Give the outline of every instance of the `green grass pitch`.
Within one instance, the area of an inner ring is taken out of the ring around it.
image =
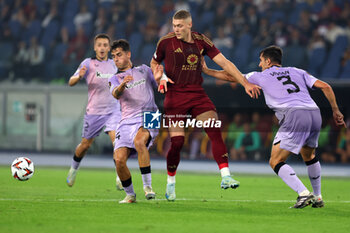
[[[115,190],[115,172],[111,169],[89,169],[82,167],[78,173],[76,182],[74,187],[70,188],[66,185],[65,181],[68,168],[36,167],[35,173],[31,180],[24,182],[17,181],[11,177],[10,167],[1,166],[0,171],[0,232],[32,232],[59,233],[82,232],[160,232],[164,233],[179,232],[264,232],[273,233],[304,232],[313,233],[330,232],[335,233],[350,232],[350,178],[332,178],[322,177],[323,196],[326,203],[325,208],[317,209],[309,207],[302,209],[288,209],[294,204],[297,195],[286,186],[280,178],[272,174],[268,176],[244,175],[239,174],[234,177],[242,183],[237,190],[221,190],[219,185],[221,180],[219,174],[212,174],[178,173],[176,189],[177,199],[174,203],[165,200],[164,194],[166,182],[166,171],[153,171],[153,187],[157,194],[157,200],[146,201],[144,197],[140,172],[136,170],[132,171],[134,188],[137,194],[137,204],[118,204],[118,201],[124,198],[124,192]],[[306,177],[302,177],[303,182],[310,188],[310,182]]]

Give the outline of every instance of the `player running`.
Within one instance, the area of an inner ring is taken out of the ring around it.
[[[323,207],[324,204],[321,193],[321,168],[320,163],[315,154],[315,149],[318,145],[318,140],[322,121],[320,111],[318,107],[309,94],[308,88],[317,88],[321,89],[332,107],[333,113],[333,117],[337,126],[342,126],[346,127],[342,114],[339,110],[334,93],[330,85],[314,77],[303,70],[293,67],[282,67],[282,49],[276,46],[271,46],[264,49],[260,52],[260,62],[258,66],[262,68],[262,72],[252,72],[245,75],[249,82],[258,85],[262,88],[267,106],[275,111],[276,116],[279,121],[280,127],[273,142],[271,152],[270,165],[277,175],[292,189],[298,193],[297,203],[291,208],[303,208],[311,204],[316,208]],[[291,153],[298,154],[300,153],[307,167],[309,177],[313,190],[313,194],[309,191],[297,176],[292,167],[285,163]],[[217,71],[208,69],[204,63],[203,71],[207,74],[223,80],[232,80],[225,71]]]
[[[188,11],[180,10],[173,15],[173,28],[174,32],[170,33],[159,40],[156,51],[151,62],[151,67],[154,73],[157,66],[164,62],[166,75],[161,78],[158,90],[162,93],[166,92],[164,103],[165,113],[169,120],[174,122],[185,121],[183,117],[190,113],[192,118],[194,118],[198,121],[204,122],[209,119],[217,120],[218,118],[215,107],[205,92],[201,85],[203,81],[201,74],[202,70],[201,61],[202,56],[206,55],[237,79],[244,86],[247,93],[252,97],[257,97],[259,91],[258,87],[249,83],[242,75],[235,65],[226,59],[222,54],[207,37],[202,34],[191,31],[192,25],[192,20],[191,15]],[[180,161],[180,152],[184,143],[184,128],[171,125],[169,129],[171,140],[171,146],[167,156],[167,170],[168,174],[166,192],[166,198],[170,201],[174,201],[176,197],[175,190],[175,179],[176,171]],[[221,135],[221,131],[220,127],[209,127],[204,129],[208,135],[211,142],[213,155],[219,167],[222,177],[221,188],[237,188],[240,183],[232,178],[228,166],[228,154]]]
[[[136,202],[136,195],[133,187],[131,175],[127,165],[128,158],[133,154],[138,153],[138,160],[142,176],[144,193],[147,200],[155,199],[155,193],[152,189],[152,185],[150,159],[148,148],[151,147],[158,133],[158,129],[147,129],[143,128],[143,113],[146,111],[156,112],[154,115],[160,114],[154,100],[153,88],[157,87],[152,71],[148,66],[144,65],[134,67],[131,60],[130,44],[125,40],[118,40],[113,42],[111,50],[112,57],[118,69],[118,73],[109,79],[110,91],[113,96],[120,101],[121,107],[122,117],[116,131],[116,137],[114,149],[114,159],[116,163],[117,171],[124,189],[126,193],[126,197],[118,203],[131,203]],[[158,67],[154,73],[156,78],[160,79],[162,72],[162,67]]]
[[[94,39],[94,48],[96,56],[92,58],[86,58],[80,65],[74,74],[69,80],[69,86],[75,86],[81,79],[85,79],[88,86],[88,102],[84,119],[82,135],[82,139],[76,148],[67,178],[67,183],[71,188],[75,182],[77,172],[81,161],[94,140],[105,127],[104,132],[108,133],[111,141],[114,145],[115,135],[115,129],[121,118],[120,107],[119,102],[110,95],[108,87],[108,78],[117,72],[117,69],[112,59],[108,59],[108,54],[110,50],[110,37],[106,34],[97,34]],[[118,176],[116,178],[116,186],[118,190],[122,190],[122,186]]]

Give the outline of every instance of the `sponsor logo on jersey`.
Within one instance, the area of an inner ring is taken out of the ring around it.
[[[198,60],[198,56],[194,54],[192,54],[188,56],[187,59],[188,64],[193,65],[197,64]]]
[[[140,79],[142,80],[139,80],[133,83],[128,83],[126,86],[127,89],[130,89],[142,84],[146,83],[146,80],[144,79]]]
[[[98,71],[96,71],[96,77],[99,78],[107,78],[107,79],[111,77],[112,75],[113,77],[113,74],[107,73],[102,73]]]

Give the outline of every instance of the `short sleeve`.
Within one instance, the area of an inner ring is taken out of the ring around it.
[[[251,83],[257,85],[259,85],[258,79],[259,75],[259,72],[251,72],[247,74],[242,75]]]
[[[162,38],[161,38],[158,43],[156,49],[155,54],[154,52],[153,58],[156,62],[160,63],[164,60],[166,47],[167,41],[166,39]]]
[[[318,80],[318,79],[314,77],[314,76],[310,74],[305,71],[304,72],[303,76],[306,84],[309,88],[313,88],[314,83]]]
[[[120,85],[120,84],[116,75],[114,75],[108,79],[108,83],[110,91],[111,95],[113,91],[113,90]]]
[[[211,40],[205,36],[206,35],[201,34],[203,40],[201,40],[202,45],[204,48],[204,56],[205,54],[211,59],[212,59],[221,52],[217,49]]]
[[[87,69],[87,70],[83,78],[86,78],[87,74],[88,76],[89,69],[89,65],[91,60],[92,59],[88,58],[86,59],[80,64],[78,68],[75,72],[73,76],[74,76],[78,75],[81,69],[81,68],[85,66]]]

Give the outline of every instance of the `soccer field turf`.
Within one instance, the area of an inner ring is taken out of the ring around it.
[[[350,178],[331,178],[323,177],[322,183],[325,208],[317,209],[309,207],[302,209],[289,209],[295,202],[297,195],[286,186],[280,178],[274,175],[268,176],[235,175],[235,178],[241,182],[241,186],[235,190],[221,190],[219,185],[221,180],[219,174],[204,174],[178,173],[176,189],[177,199],[174,203],[166,201],[164,196],[166,181],[166,172],[157,171],[153,172],[153,187],[157,194],[157,200],[146,201],[144,197],[140,172],[136,170],[132,171],[134,188],[137,194],[137,204],[118,204],[118,201],[124,198],[125,192],[115,190],[115,172],[111,169],[89,169],[82,167],[78,173],[74,187],[70,188],[66,185],[65,181],[68,168],[58,168],[36,167],[35,173],[31,180],[24,182],[17,181],[11,177],[10,167],[1,166],[0,171],[0,232],[46,232],[50,233],[57,232],[63,233],[76,232],[193,232],[307,232],[331,232],[337,233],[350,231]],[[302,177],[303,182],[311,189],[309,179]]]

